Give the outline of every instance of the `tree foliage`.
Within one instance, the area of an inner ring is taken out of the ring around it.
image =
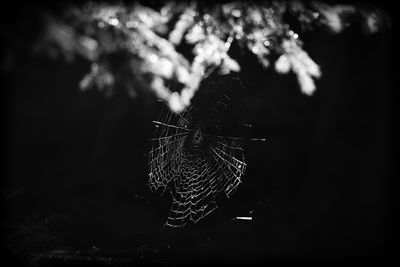
[[[235,41],[241,49],[247,49],[258,58],[259,63],[266,68],[272,67],[279,73],[295,72],[302,93],[312,95],[316,88],[314,80],[321,77],[321,69],[303,48],[301,33],[323,26],[335,33],[340,33],[352,22],[357,20],[368,33],[374,33],[383,26],[388,25],[388,20],[381,10],[352,5],[330,5],[320,2],[313,2],[309,4],[299,1],[232,2],[209,4],[194,1],[181,3],[169,1],[156,8],[137,3],[127,4],[111,4],[90,2],[80,6],[70,6],[62,16],[46,15],[46,30],[39,46],[49,51],[55,51],[69,61],[77,54],[91,62],[90,71],[82,79],[79,85],[82,90],[95,87],[103,91],[107,95],[112,95],[117,85],[124,90],[132,97],[136,97],[139,92],[150,92],[157,98],[166,102],[172,111],[180,112],[189,106],[202,81],[212,73],[216,71],[221,74],[240,71],[241,67],[230,54],[231,45]]]

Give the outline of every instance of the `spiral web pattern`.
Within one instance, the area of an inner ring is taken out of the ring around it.
[[[149,185],[152,191],[169,189],[172,196],[172,206],[165,225],[172,227],[183,227],[190,221],[196,223],[217,208],[215,199],[222,190],[228,198],[233,194],[240,183],[246,167],[242,145],[239,138],[208,134],[204,125],[204,121],[211,117],[204,116],[194,106],[181,114],[177,114],[166,111],[161,113],[158,120],[153,122],[155,126],[154,138],[152,138],[152,146],[149,156]]]

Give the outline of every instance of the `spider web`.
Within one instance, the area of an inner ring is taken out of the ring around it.
[[[149,153],[149,186],[153,192],[161,190],[163,194],[167,190],[171,191],[172,205],[165,225],[176,228],[183,227],[190,221],[196,223],[217,208],[215,198],[223,191],[228,199],[236,190],[246,169],[242,144],[244,138],[220,135],[218,118],[217,114],[226,109],[226,101],[217,101],[216,105],[193,106],[180,114],[172,113],[166,109],[161,112],[157,121],[153,121],[155,128],[151,151]],[[224,100],[231,100],[227,96],[223,94]]]

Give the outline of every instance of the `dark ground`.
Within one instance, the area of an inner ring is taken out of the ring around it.
[[[252,134],[269,139],[264,143],[249,143],[246,147],[247,172],[238,190],[230,200],[220,197],[218,209],[196,225],[190,225],[181,230],[161,229],[169,211],[170,199],[152,194],[146,184],[148,142],[153,130],[151,122],[159,114],[155,103],[119,96],[107,100],[97,90],[81,93],[76,86],[89,67],[87,62],[80,61],[70,64],[38,57],[28,57],[5,75],[8,86],[4,90],[4,121],[2,193],[3,214],[2,231],[2,247],[8,258],[17,261],[27,261],[37,265],[58,266],[71,263],[95,266],[126,266],[132,263],[211,262],[239,262],[248,263],[292,261],[322,262],[383,260],[393,256],[394,226],[394,104],[394,57],[393,30],[387,30],[372,36],[364,36],[355,25],[338,36],[321,30],[304,37],[306,50],[322,68],[323,76],[317,83],[317,91],[313,97],[302,95],[294,75],[279,75],[270,70],[264,72],[250,55],[240,57],[243,70],[239,75],[245,89],[243,116],[256,128]],[[231,221],[235,216],[249,216],[250,211],[253,221]],[[232,82],[232,76],[213,81],[221,85]]]

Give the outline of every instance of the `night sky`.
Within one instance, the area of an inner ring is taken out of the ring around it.
[[[393,204],[394,150],[393,146],[394,62],[393,28],[373,35],[365,35],[357,24],[337,35],[322,29],[304,35],[305,49],[321,68],[323,75],[316,83],[318,89],[311,98],[301,93],[295,75],[279,75],[271,69],[265,70],[258,64],[256,58],[233,47],[242,70],[239,74],[211,78],[204,83],[204,90],[239,90],[243,94],[240,99],[241,113],[246,122],[253,125],[250,135],[266,138],[266,142],[245,142],[245,156],[248,168],[236,193],[228,200],[223,194],[217,199],[218,209],[196,224],[177,230],[162,227],[167,218],[171,202],[168,193],[161,197],[152,193],[146,184],[148,167],[145,153],[149,151],[153,128],[151,121],[157,118],[161,105],[144,95],[133,100],[122,93],[106,99],[96,88],[82,93],[78,88],[79,82],[91,65],[82,59],[69,63],[34,55],[26,56],[4,74],[3,103],[3,142],[4,168],[1,182],[3,214],[2,232],[3,248],[10,243],[28,252],[61,249],[103,249],[116,251],[137,250],[145,251],[146,257],[164,259],[171,262],[223,262],[316,261],[333,262],[345,259],[362,260],[386,258],[392,253],[391,243],[394,239]],[[9,225],[31,225],[37,232],[29,233]],[[237,216],[253,216],[251,221],[231,220]]]

